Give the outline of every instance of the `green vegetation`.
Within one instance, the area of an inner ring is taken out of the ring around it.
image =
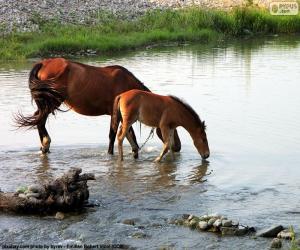
[[[48,21],[44,21],[36,12],[33,16],[31,21],[39,25],[39,31],[23,33],[17,32],[4,36],[0,37],[0,60],[21,59],[39,56],[47,56],[55,54],[61,54],[65,56],[81,50],[95,50],[98,54],[109,53],[118,51],[131,49],[152,44],[164,42],[200,42],[207,43],[213,41],[219,41],[220,39],[261,34],[295,33],[300,32],[300,15],[294,16],[271,16],[268,11],[251,7],[247,7],[233,10],[229,12],[217,10],[206,10],[195,8],[176,10],[151,11],[137,19],[131,21],[115,17],[107,13],[99,12],[96,16],[99,20],[98,24],[83,25],[77,24],[62,24],[56,20]]]

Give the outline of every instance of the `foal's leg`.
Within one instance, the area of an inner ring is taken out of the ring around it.
[[[169,151],[170,145],[170,134],[171,130],[166,127],[162,128],[161,129],[162,135],[164,143],[163,149],[160,155],[156,158],[154,162],[160,162],[164,155]]]
[[[178,135],[177,129],[175,129],[174,132],[174,144],[172,146],[172,150],[175,152],[180,152],[181,148],[181,143],[180,139]],[[162,134],[160,128],[157,128],[156,131],[157,135],[160,139],[163,143],[164,142]]]
[[[139,148],[136,138],[134,131],[132,127],[132,125],[129,129],[128,133],[126,134],[126,138],[127,138],[132,148],[132,151],[135,159],[139,158],[138,157],[138,152]]]
[[[49,151],[51,140],[51,139],[45,127],[46,121],[48,117],[48,114],[37,126],[38,131],[41,143],[41,146],[40,150],[41,150],[43,154],[48,153]],[[36,113],[40,111],[36,111]]]
[[[123,142],[125,137],[128,132],[129,128],[127,124],[123,121],[122,125],[121,125],[117,135],[118,137],[118,146],[119,156],[119,160],[123,161]]]

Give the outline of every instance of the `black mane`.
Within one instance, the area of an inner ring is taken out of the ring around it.
[[[198,123],[203,130],[207,129],[206,128],[205,122],[204,121],[202,122],[199,116],[193,108],[187,103],[181,99],[175,96],[171,95],[168,96],[170,97],[174,100],[179,103],[191,114],[194,119],[196,123]]]

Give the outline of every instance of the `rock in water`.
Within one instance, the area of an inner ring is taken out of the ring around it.
[[[225,227],[231,227],[232,225],[232,221],[230,220],[225,219],[227,220],[222,220],[222,226]]]
[[[209,229],[208,228],[208,223],[205,221],[200,221],[198,224],[199,229],[204,231],[205,230]]]
[[[278,249],[282,247],[282,243],[280,239],[276,238],[274,238],[271,243],[271,248],[275,248]]]
[[[278,225],[276,226],[272,226],[268,228],[263,229],[258,231],[256,235],[260,237],[276,237],[278,233],[282,231],[284,229],[282,225]]]
[[[281,230],[283,231],[279,232],[277,236],[278,238],[287,239],[291,240],[293,238],[294,234],[290,229],[284,229],[286,230]]]
[[[135,221],[132,219],[125,219],[122,223],[127,225],[131,225],[134,226],[135,225]]]
[[[218,218],[212,217],[214,218],[209,219],[208,223],[208,227],[209,225],[210,227],[213,226],[213,225],[217,219]]]
[[[217,228],[221,226],[222,224],[222,223],[221,219],[217,219],[213,224],[213,226]]]
[[[57,212],[55,216],[55,219],[59,220],[63,220],[65,218],[65,214],[61,212]]]

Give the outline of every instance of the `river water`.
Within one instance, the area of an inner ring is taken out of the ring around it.
[[[177,154],[174,161],[169,157],[159,164],[152,163],[163,145],[156,137],[150,140],[142,151],[138,160],[132,159],[129,146],[125,146],[125,161],[119,164],[116,156],[107,156],[109,117],[85,117],[71,111],[50,117],[47,128],[52,139],[51,152],[47,157],[40,154],[37,130],[15,130],[12,120],[13,114],[20,110],[27,114],[34,111],[27,85],[28,73],[35,59],[24,64],[10,63],[0,64],[0,186],[3,191],[13,191],[20,186],[44,181],[60,175],[71,167],[81,167],[83,171],[96,173],[96,181],[90,182],[91,199],[99,202],[101,206],[88,209],[84,213],[68,215],[64,221],[57,221],[53,217],[21,216],[0,214],[0,244],[58,244],[65,245],[69,243],[86,244],[105,244],[120,243],[141,249],[150,249],[164,247],[171,249],[268,249],[270,240],[250,237],[222,237],[209,233],[201,233],[182,227],[169,224],[168,220],[187,212],[199,215],[216,212],[258,229],[274,224],[293,225],[296,231],[300,231],[300,88],[299,83],[300,37],[269,37],[260,39],[225,42],[220,45],[196,45],[156,47],[107,58],[88,58],[81,61],[95,65],[119,64],[129,69],[154,92],[179,96],[192,105],[207,125],[207,134],[211,152],[209,162],[202,162],[187,132],[179,127],[179,133],[183,144],[181,153]],[[147,127],[134,126],[140,145],[146,139],[150,131]],[[136,219],[136,226],[125,225],[121,223],[125,219]],[[145,238],[136,238],[136,233],[143,233]]]

